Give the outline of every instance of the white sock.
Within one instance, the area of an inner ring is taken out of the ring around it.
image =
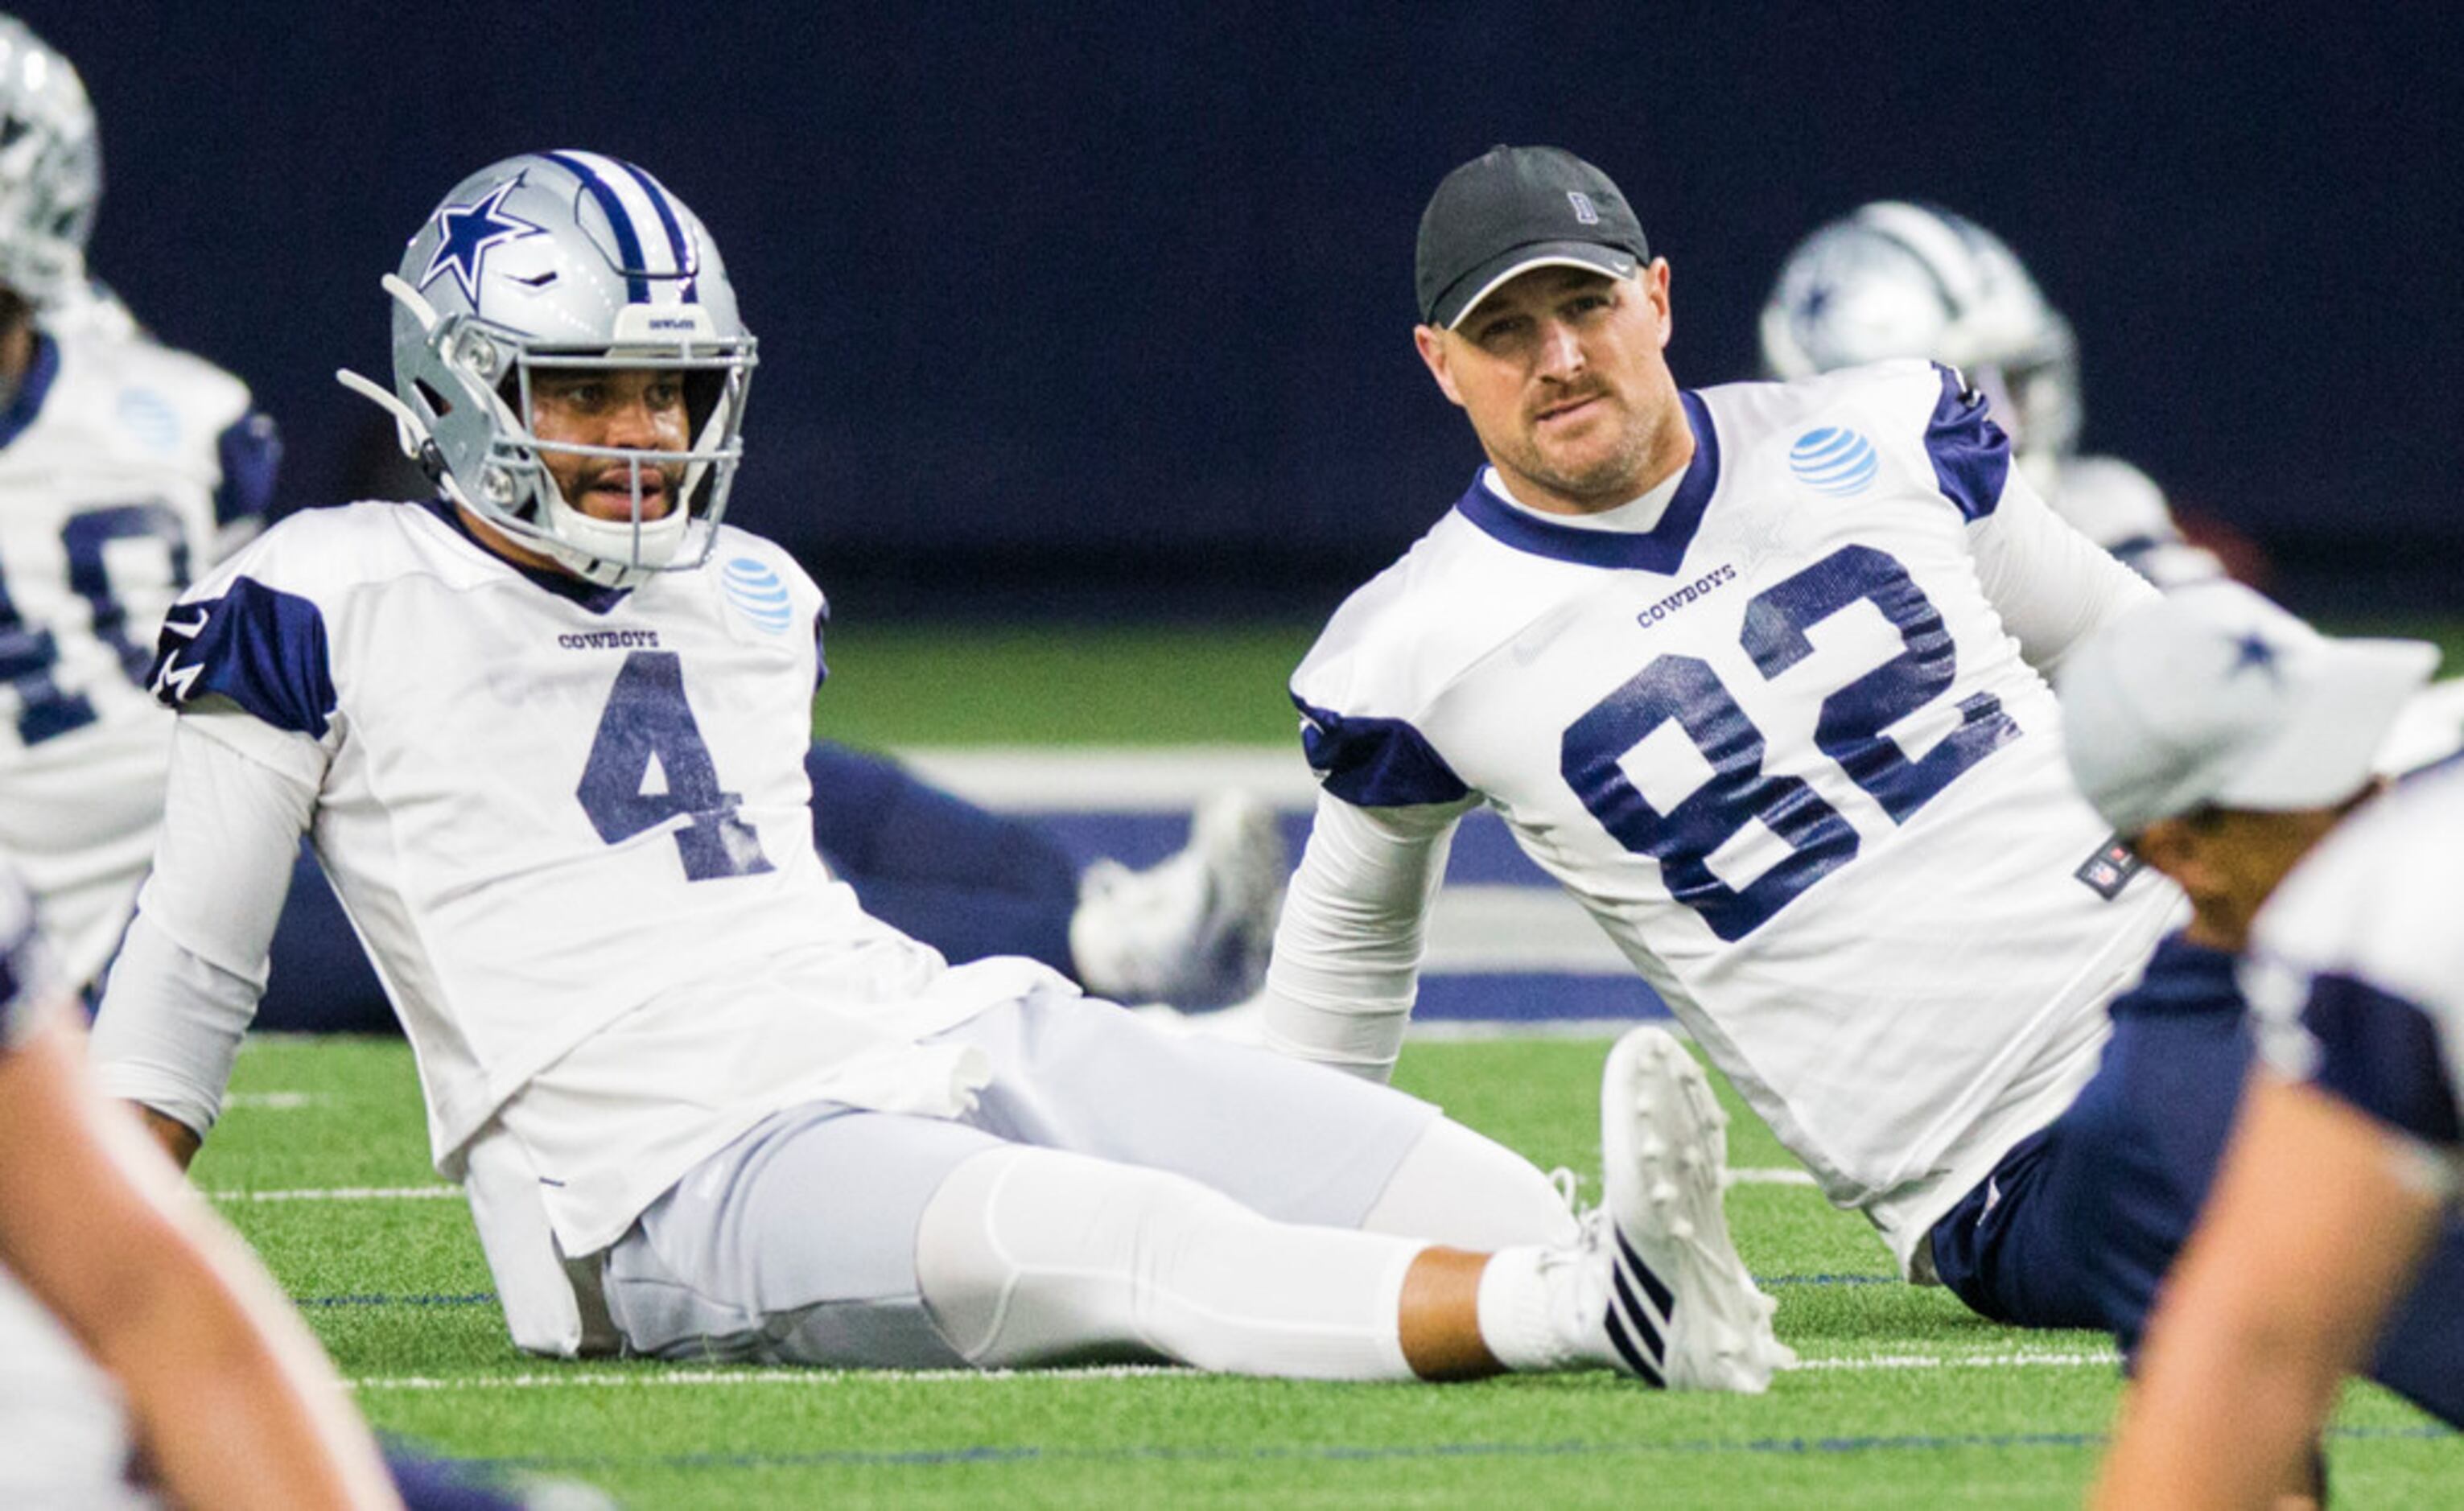
[[[1438,1118],[1407,1152],[1360,1225],[1364,1231],[1397,1234],[1475,1252],[1489,1252],[1516,1245],[1570,1246],[1579,1239],[1579,1224],[1551,1179],[1521,1155],[1462,1125]]]
[[[1517,1372],[1537,1372],[1562,1369],[1586,1362],[1553,1322],[1551,1284],[1540,1261],[1546,1251],[1537,1246],[1522,1245],[1496,1251],[1482,1271],[1477,1295],[1477,1323],[1483,1343],[1501,1364]]]
[[[1103,1357],[1158,1356],[1213,1370],[1300,1378],[1409,1380],[1398,1331],[1402,1280],[1425,1244],[1400,1237],[1276,1222],[1183,1176],[1046,1149],[1015,1146],[975,1156],[957,1167],[929,1203],[917,1229],[916,1272],[924,1303],[952,1347],[979,1367],[999,1368]]]

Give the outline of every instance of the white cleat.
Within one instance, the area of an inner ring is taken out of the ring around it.
[[[1727,1119],[1698,1064],[1666,1031],[1647,1026],[1630,1030],[1612,1048],[1604,1070],[1601,1107],[1606,1202],[1593,1216],[1589,1240],[1606,1250],[1610,1275],[1603,1321],[1613,1365],[1664,1389],[1761,1392],[1775,1369],[1793,1367],[1796,1358],[1771,1332],[1774,1302],[1757,1289],[1730,1239],[1723,1204]]]
[[[1147,870],[1133,870],[1110,859],[1096,862],[1083,874],[1079,904],[1070,925],[1070,944],[1080,981],[1096,995],[1128,1003],[1165,1003],[1184,1010],[1220,1008],[1253,996],[1263,984],[1288,867],[1281,830],[1272,807],[1249,793],[1234,791],[1201,801],[1193,814],[1190,842],[1182,850]]]

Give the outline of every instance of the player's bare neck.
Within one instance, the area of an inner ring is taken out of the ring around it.
[[[31,312],[15,296],[0,290],[0,405],[13,402],[27,372],[32,366],[36,348],[36,340]]]
[[[473,537],[488,549],[514,563],[524,567],[570,577],[575,575],[561,563],[547,556],[520,545],[480,516],[467,506],[456,502],[455,507],[458,517]]]

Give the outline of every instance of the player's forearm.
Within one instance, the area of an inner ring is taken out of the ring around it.
[[[85,1081],[80,1039],[64,1012],[0,1065],[0,1258],[119,1384],[159,1474],[183,1506],[358,1506],[390,1504],[382,1466],[319,1348],[251,1255],[209,1215],[128,1118],[98,1098]]]
[[[142,1104],[202,1135],[213,1126],[238,1048],[264,987],[268,949],[296,864],[299,836],[315,805],[316,786],[287,765],[304,765],[316,747],[276,745],[253,756],[238,742],[285,740],[241,714],[183,713],[175,726],[165,818],[153,866],[112,970],[94,1030],[94,1056],[108,1093]]]
[[[95,1347],[97,1358],[120,1382],[156,1469],[186,1505],[200,1507],[372,1507],[397,1504],[375,1445],[311,1336],[234,1244],[221,1236],[173,1234],[148,1260]]]
[[[1330,797],[1322,799],[1308,848],[1287,893],[1260,1015],[1262,1040],[1269,1048],[1378,1081],[1391,1075],[1417,994],[1428,906],[1443,874],[1453,830],[1453,815],[1370,814]]]
[[[2358,1110],[2317,1088],[2260,1072],[2254,1081],[2201,1224],[2167,1281],[2096,1504],[2103,1507],[2265,1505],[2296,1474],[2345,1375],[2359,1367],[2435,1232],[2441,1193],[2431,1181],[2427,1156]]]
[[[2281,1326],[2284,1317],[2210,1315],[2182,1318],[2162,1372],[2143,1378],[2128,1393],[2114,1448],[2090,1502],[2100,1508],[2265,1507],[2304,1479],[2303,1462],[2320,1422],[2331,1408],[2344,1370],[2341,1354]]]

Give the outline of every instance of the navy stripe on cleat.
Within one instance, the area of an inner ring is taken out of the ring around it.
[[[1724,1209],[1727,1120],[1700,1068],[1681,1044],[1660,1028],[1645,1026],[1631,1030],[1612,1048],[1603,1076],[1601,1113],[1606,1201],[1591,1219],[1587,1240],[1599,1245],[1611,1275],[1601,1296],[1607,1360],[1665,1388],[1762,1391],[1775,1369],[1795,1361],[1771,1332],[1771,1303],[1757,1289],[1730,1240]]]

